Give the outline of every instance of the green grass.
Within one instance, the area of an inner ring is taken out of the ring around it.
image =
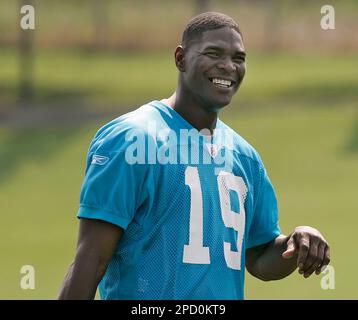
[[[35,71],[33,77],[34,81],[35,101],[45,105],[55,102],[63,108],[70,107],[74,105],[83,105],[100,104],[105,107],[114,104],[127,104],[145,100],[151,96],[154,91],[161,95],[169,95],[176,82],[175,71],[175,66],[171,63],[169,55],[157,54],[93,54],[79,51],[65,52],[42,51],[35,55]],[[7,102],[14,103],[16,91],[18,72],[18,68],[14,51],[10,50],[0,53],[0,66],[3,70],[0,74],[0,91],[4,92],[3,99]]]
[[[51,106],[55,102],[57,107],[88,107],[92,105],[100,105],[104,108],[142,103],[148,100],[170,95],[175,87],[177,79],[177,72],[172,55],[169,51],[164,53],[135,53],[131,54],[117,53],[89,53],[78,51],[42,51],[35,53],[35,68],[34,77],[35,99],[36,104],[47,105]],[[242,107],[262,107],[282,105],[293,106],[312,103],[316,106],[321,105],[340,105],[353,100],[358,101],[358,94],[356,88],[358,82],[357,65],[357,55],[352,54],[344,56],[334,55],[270,54],[270,55],[249,53],[247,60],[247,74],[239,94],[235,98],[234,102],[239,102]],[[16,98],[18,75],[18,69],[16,52],[12,50],[2,50],[0,54],[0,106],[14,104]]]

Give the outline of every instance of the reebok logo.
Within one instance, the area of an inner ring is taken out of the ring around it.
[[[109,161],[109,158],[104,156],[98,155],[93,155],[92,161],[91,164],[104,165]]]

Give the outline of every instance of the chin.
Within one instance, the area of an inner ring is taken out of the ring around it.
[[[230,104],[232,100],[233,96],[232,94],[224,94],[220,95],[216,95],[211,97],[211,101],[210,105],[212,105],[215,109],[219,110]]]
[[[222,99],[214,101],[212,105],[213,105],[216,110],[218,111],[222,109],[226,106],[230,104],[231,102],[231,98],[227,98],[229,99]]]
[[[229,105],[232,99],[232,97],[230,96],[223,96],[219,97],[215,96],[217,97],[208,97],[208,98],[204,100],[205,99],[201,100],[205,103],[203,105],[207,110],[217,112],[224,108],[225,106]]]

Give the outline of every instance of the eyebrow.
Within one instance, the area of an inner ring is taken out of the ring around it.
[[[219,51],[223,51],[224,49],[220,47],[212,45],[209,46],[204,48],[202,51],[213,50]],[[246,52],[244,51],[237,51],[236,50],[235,55],[239,55],[246,56]]]

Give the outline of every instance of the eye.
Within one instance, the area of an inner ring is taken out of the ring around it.
[[[235,56],[233,59],[234,62],[239,63],[244,63],[245,61],[245,57],[243,56]]]
[[[219,56],[220,55],[216,52],[212,51],[208,52],[206,52],[205,55],[212,58],[218,58]]]

